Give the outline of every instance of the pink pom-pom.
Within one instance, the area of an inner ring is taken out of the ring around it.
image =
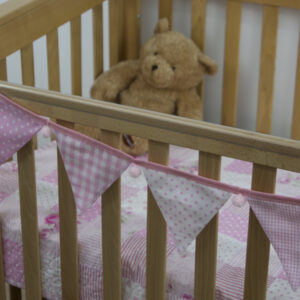
[[[45,126],[41,129],[41,133],[44,138],[48,138],[51,137],[51,130],[49,126]]]
[[[247,199],[246,198],[246,197],[241,194],[236,194],[238,195],[234,195],[232,198],[232,204],[237,207],[243,207],[245,204]]]
[[[130,176],[135,178],[141,175],[141,168],[138,166],[134,164],[133,163],[130,167],[129,172]]]

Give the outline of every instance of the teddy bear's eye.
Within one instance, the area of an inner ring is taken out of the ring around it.
[[[175,71],[176,67],[174,66],[172,66],[172,70]]]
[[[154,55],[157,56],[158,54],[158,52],[154,52]]]

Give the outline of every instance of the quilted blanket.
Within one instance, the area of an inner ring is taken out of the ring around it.
[[[36,151],[37,199],[38,203],[43,296],[49,299],[61,299],[58,201],[56,143],[52,142]],[[141,176],[133,176],[131,169],[135,166],[131,166],[122,176],[122,274],[123,298],[130,300],[145,299],[146,228],[147,186],[145,178]],[[219,220],[219,227],[216,299],[243,299],[243,288],[248,221],[249,205],[236,199],[230,199],[220,211]],[[6,282],[24,288],[24,279],[21,232],[19,205],[17,163],[13,161],[0,166],[0,217],[2,224],[2,232]],[[79,264],[80,278],[80,291],[82,299],[102,299],[101,222],[101,199],[99,198],[90,209],[78,217]],[[168,234],[167,255],[167,299],[193,299],[194,265],[195,244],[190,245],[185,256],[179,255],[170,234]],[[300,299],[300,288],[293,293],[275,251],[271,248],[267,299]],[[221,182],[250,189],[251,181],[252,164],[223,157],[222,162]],[[192,173],[197,174],[198,153],[192,150],[176,147],[171,147],[170,160],[170,167]],[[300,198],[300,174],[278,170],[276,193]]]

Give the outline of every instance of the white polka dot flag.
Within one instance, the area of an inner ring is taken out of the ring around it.
[[[152,193],[165,219],[167,226],[171,233],[179,253],[184,255],[188,246],[205,227],[229,198],[232,194],[210,186],[202,184],[194,180],[193,176],[173,174],[169,172],[147,167],[143,167],[143,172],[146,178]]]
[[[55,135],[59,150],[62,156],[63,162],[71,184],[76,204],[80,213],[87,209],[101,196],[103,192],[113,184],[128,167],[132,160],[132,158],[124,153],[88,137],[52,123],[49,123]]]
[[[45,125],[47,121],[19,106],[6,97],[0,93],[0,164],[5,162],[28,142],[32,139],[35,134]]]
[[[266,201],[249,196],[248,199],[250,205],[260,224],[264,230],[275,250],[281,262],[293,290],[295,291],[300,285],[300,200],[290,200],[286,199],[285,201],[272,199]]]

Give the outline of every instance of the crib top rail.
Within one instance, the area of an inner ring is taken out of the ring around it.
[[[78,16],[85,11],[101,3],[103,0],[87,0],[83,1],[79,0],[11,0],[1,5],[0,20],[0,35],[1,39],[0,50],[0,59],[4,58],[15,51],[27,45],[36,39],[56,28],[68,21]]]
[[[235,0],[233,1],[242,2],[246,2],[259,4],[266,5],[274,6],[291,8],[300,9],[300,1],[298,0]]]
[[[144,110],[75,96],[65,95],[55,92],[17,85],[4,82],[0,82],[0,91],[11,97],[15,97],[17,102],[35,112],[50,117],[94,127],[140,136],[152,140],[190,148],[214,154],[231,157],[267,166],[300,172],[300,141],[286,139],[249,131],[178,117]]]

